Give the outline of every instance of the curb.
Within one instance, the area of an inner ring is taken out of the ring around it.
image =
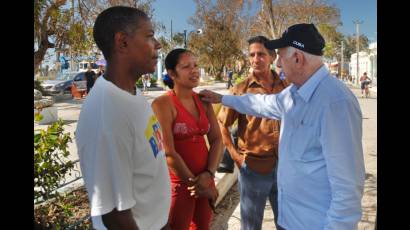
[[[219,196],[215,204],[215,207],[219,206],[218,205],[223,199],[232,186],[234,185],[237,180],[239,172],[238,168],[235,165],[234,172],[232,173],[218,173],[218,171],[215,175],[215,182],[217,190],[218,190]],[[80,188],[80,187],[85,186],[84,183],[82,176],[78,180],[74,181],[71,183],[65,185],[58,189],[58,192],[64,194]]]
[[[218,171],[215,175],[215,179],[216,187],[219,193],[219,196],[215,204],[216,207],[219,204],[230,189],[237,180],[239,172],[238,168],[235,165],[234,170],[234,172],[232,173],[218,173]]]

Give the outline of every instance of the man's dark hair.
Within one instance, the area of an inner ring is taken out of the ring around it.
[[[269,49],[264,45],[265,43],[266,42],[270,40],[264,36],[260,35],[259,36],[255,36],[250,38],[249,40],[248,38],[248,43],[249,47],[250,45],[255,43],[259,43],[265,46],[265,47],[268,51],[271,56],[277,53],[275,52],[274,48],[273,50]]]
[[[97,16],[93,29],[93,36],[97,46],[102,52],[106,60],[111,60],[114,43],[114,37],[117,32],[123,32],[129,35],[133,35],[135,31],[139,26],[141,19],[149,20],[149,17],[142,11],[136,8],[129,7],[123,6],[115,6],[107,9],[103,11]]]
[[[168,53],[165,59],[165,67],[167,70],[171,70],[175,71],[176,65],[177,65],[181,55],[184,53],[190,53],[192,52],[186,49],[178,48],[177,48]],[[164,79],[163,80],[164,84],[168,86],[169,88],[173,89],[174,84],[172,79],[169,77]]]

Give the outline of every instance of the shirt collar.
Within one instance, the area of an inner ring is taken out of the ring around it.
[[[292,88],[290,89],[292,93],[293,93],[297,92],[306,103],[308,102],[315,91],[321,80],[329,75],[329,73],[325,65],[323,65],[298,89],[297,89],[296,85],[293,84]]]
[[[253,73],[250,73],[249,78],[250,76],[249,85],[256,84],[260,86],[262,85],[258,82],[258,81],[256,77],[255,77]],[[279,77],[275,77],[278,75],[272,70],[271,71],[273,75],[273,81],[274,86],[279,79]]]

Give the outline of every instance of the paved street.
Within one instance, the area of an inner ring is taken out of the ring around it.
[[[363,218],[359,225],[359,229],[363,230],[368,229],[374,229],[374,225],[377,203],[377,93],[373,92],[372,98],[361,98],[359,89],[353,88],[352,91],[357,95],[363,114],[363,145],[366,168],[366,182],[363,201],[362,199],[363,209]],[[231,189],[218,207],[219,214],[215,216],[211,228],[213,230],[231,229],[235,230],[240,228],[239,199],[239,195],[236,184]],[[69,144],[70,160],[78,160],[77,150],[74,139],[74,132],[76,128],[78,118],[83,100],[66,100],[61,102],[55,103],[55,105],[58,109],[58,116],[66,122],[66,131],[70,132],[73,142]],[[265,210],[264,222],[262,229],[275,229],[273,222],[273,215],[268,201]],[[226,95],[229,91],[225,89],[226,83],[217,83],[212,85],[199,87],[194,91],[198,91],[204,88],[210,89]],[[166,91],[149,91],[146,96],[150,104],[154,98],[164,93]],[[44,128],[48,126],[40,125],[35,124],[35,128]]]
[[[58,117],[66,122],[65,128],[65,132],[69,132],[72,138],[72,143],[69,143],[68,148],[70,154],[69,159],[74,161],[79,159],[77,152],[77,148],[75,143],[74,132],[75,132],[81,108],[84,99],[78,100],[72,99],[64,100],[60,102],[55,103],[54,106],[58,108]],[[221,93],[226,94],[229,92],[226,89],[226,83],[217,83],[212,85],[205,85],[197,87],[194,91],[198,92],[203,89],[207,89],[214,90]],[[153,99],[165,93],[165,90],[159,90],[155,91],[149,91],[145,96],[150,104],[153,100]],[[66,180],[67,182],[78,176],[80,172],[74,172],[71,176],[67,175]],[[45,129],[49,125],[41,125],[35,124],[34,129]],[[69,187],[74,187],[83,182],[80,180],[75,183]],[[76,169],[79,170],[79,164],[76,164]]]

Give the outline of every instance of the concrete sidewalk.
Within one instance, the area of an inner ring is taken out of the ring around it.
[[[354,84],[351,83],[351,82],[341,81],[344,83],[350,88],[355,88],[360,89],[360,85]],[[374,85],[370,84],[370,88],[369,86],[370,91],[377,94],[377,85]]]
[[[85,99],[78,99],[80,100],[72,99],[59,99],[54,105],[58,110],[58,117],[66,122],[65,128],[65,132],[69,132],[72,138],[72,142],[68,144],[68,150],[70,153],[69,158],[71,161],[75,161],[79,159],[77,151],[77,147],[75,143],[75,137],[74,133],[76,129],[77,123],[81,109],[82,104]],[[215,178],[216,186],[218,190],[220,195],[216,203],[217,206],[222,199],[236,181],[238,173],[236,170],[234,174],[216,173]],[[223,94],[227,94],[226,83],[221,82],[210,85],[199,86],[193,90],[197,92],[203,89],[209,89]],[[155,88],[158,90],[148,90],[145,96],[150,104],[154,99],[167,91],[160,88]],[[66,182],[70,181],[81,175],[80,170],[79,164],[77,162],[76,167],[76,171],[71,176],[69,175],[66,176]],[[83,185],[83,180],[81,179],[63,188],[62,191],[69,190],[73,189],[79,186]],[[49,125],[39,125],[35,123],[34,129],[46,129]]]

